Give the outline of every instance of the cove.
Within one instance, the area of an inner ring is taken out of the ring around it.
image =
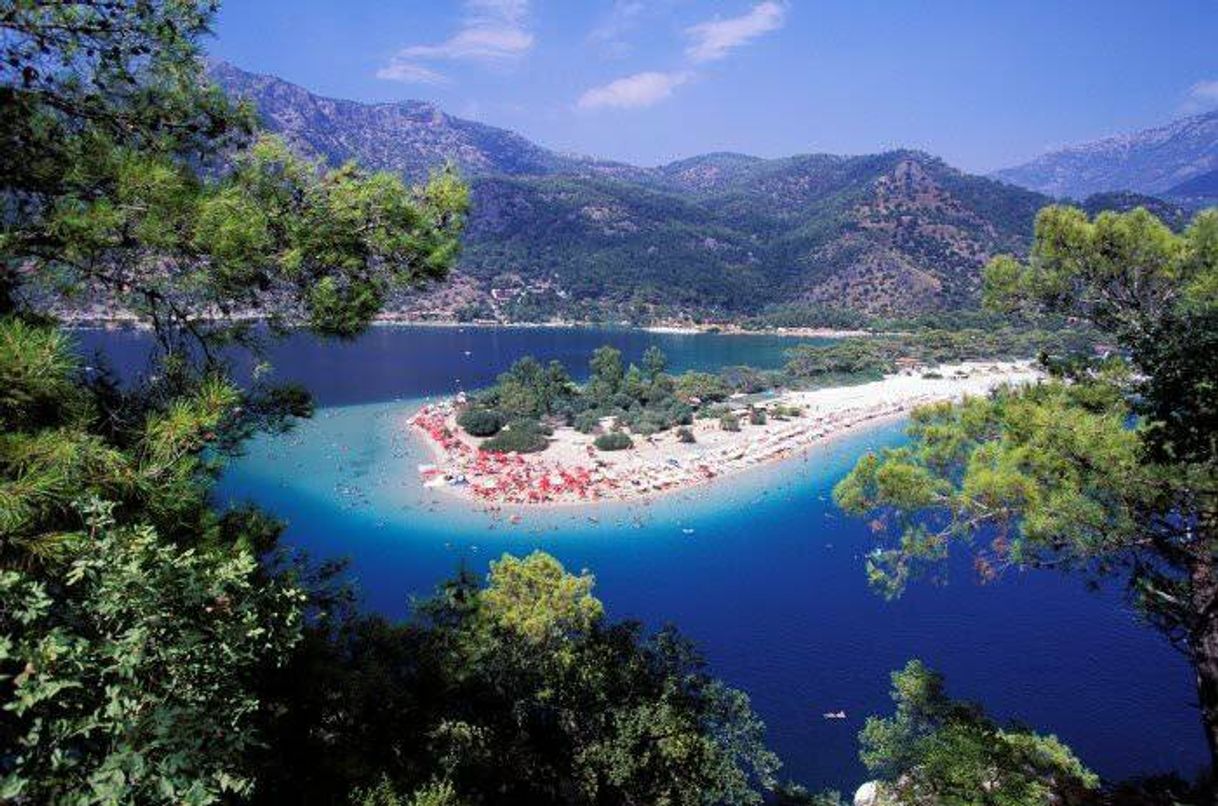
[[[1188,665],[1111,591],[1089,592],[1078,579],[1047,573],[1014,574],[990,585],[978,585],[960,557],[942,585],[914,584],[900,601],[887,602],[867,588],[862,561],[872,539],[867,523],[842,516],[828,499],[833,485],[865,450],[901,442],[901,426],[887,425],[838,440],[811,454],[652,503],[525,513],[520,525],[509,524],[418,485],[415,467],[423,450],[399,428],[399,416],[425,397],[483,385],[523,354],[564,360],[578,376],[591,348],[611,342],[636,361],[648,344],[660,344],[677,370],[743,363],[777,367],[791,341],[766,337],[686,336],[623,330],[520,328],[378,328],[352,344],[332,345],[295,335],[271,353],[278,377],[308,384],[323,405],[316,417],[286,435],[257,438],[225,475],[218,493],[225,502],[253,500],[288,522],[287,542],[319,559],[346,555],[367,606],[394,617],[408,614],[410,597],[426,595],[463,562],[479,573],[502,552],[550,551],[571,569],[590,568],[598,578],[596,591],[614,618],[638,618],[653,628],[672,621],[699,644],[714,674],[749,693],[784,764],[783,775],[811,786],[850,790],[865,778],[854,740],[866,714],[889,712],[888,674],[914,656],[945,673],[953,694],[979,700],[999,718],[1015,718],[1063,738],[1100,774],[1119,776],[1170,770],[1191,774],[1205,762]],[[149,344],[144,334],[91,332],[80,336],[85,350],[103,349],[123,371],[138,371]],[[846,710],[846,720],[823,720],[823,711]]]

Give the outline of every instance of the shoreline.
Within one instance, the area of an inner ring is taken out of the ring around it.
[[[593,436],[565,427],[556,429],[547,450],[533,454],[487,453],[455,424],[460,400],[452,397],[401,415],[398,427],[422,440],[434,462],[417,467],[424,486],[494,511],[503,507],[542,508],[580,506],[599,503],[649,501],[670,493],[701,487],[755,468],[807,455],[837,438],[908,416],[914,407],[988,393],[1000,385],[1029,383],[1041,376],[1029,362],[970,362],[936,367],[942,377],[928,378],[906,372],[865,384],[783,392],[758,405],[773,410],[774,405],[800,408],[800,415],[767,417],[765,424],[748,424],[747,414],[740,412],[740,431],[723,431],[715,419],[694,420],[695,443],[680,443],[672,430],[647,437],[633,436],[634,448],[604,453],[592,448]]]
[[[816,453],[850,437],[858,436],[908,418],[910,411],[896,411],[857,423],[779,456],[690,484],[669,486],[661,489],[640,490],[630,496],[581,499],[560,499],[537,502],[491,502],[477,497],[451,485],[428,488],[473,511],[479,511],[497,520],[506,515],[512,516],[512,525],[518,524],[522,515],[529,513],[551,512],[557,514],[587,508],[649,506],[683,494],[689,495],[698,491],[710,491],[721,485],[767,471],[773,471],[784,464],[799,461],[805,463]],[[403,414],[402,422],[411,439],[426,449],[438,463],[443,457],[443,453],[433,441],[404,422],[410,418]],[[600,524],[601,518],[588,516],[589,523]]]
[[[387,314],[373,320],[370,327],[417,327],[494,329],[499,328],[544,329],[610,329],[631,330],[662,335],[770,336],[784,338],[810,338],[831,339],[891,335],[887,332],[828,328],[791,328],[781,327],[758,330],[745,329],[733,323],[698,326],[658,325],[637,325],[621,322],[570,321],[561,320],[542,322],[505,322],[410,319]],[[137,316],[120,316],[100,317],[59,314],[57,318],[64,327],[75,330],[93,330],[146,332],[152,329],[150,322]],[[266,317],[231,315],[223,318],[199,318],[203,322],[215,322],[227,320],[235,322],[263,322]],[[290,327],[303,328],[303,324],[297,324]]]
[[[650,333],[678,335],[770,336],[796,338],[815,338],[842,339],[856,337],[891,335],[885,332],[854,329],[819,328],[809,327],[779,327],[757,330],[746,329],[734,324],[699,326],[679,326],[661,325],[641,326],[636,328]]]

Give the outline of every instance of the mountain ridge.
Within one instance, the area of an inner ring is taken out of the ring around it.
[[[981,267],[993,253],[1026,250],[1035,213],[1049,198],[1021,188],[959,171],[933,155],[907,149],[862,156],[808,154],[772,159],[728,152],[705,153],[652,168],[556,153],[513,132],[451,116],[432,103],[407,101],[370,104],[325,98],[276,77],[251,74],[227,64],[212,63],[208,72],[227,92],[253,102],[267,128],[298,149],[334,163],[354,158],[372,169],[390,170],[416,181],[449,159],[470,179],[473,204],[465,248],[452,284],[402,301],[403,308],[461,318],[543,319],[555,316],[586,319],[737,318],[788,303],[844,309],[870,316],[904,315],[976,305]]]
[[[1218,169],[1218,109],[1174,120],[1163,125],[1073,145],[1049,152],[1025,163],[995,172],[992,176],[1051,196],[1078,199],[1100,193],[1127,191],[1171,198],[1178,195],[1173,189],[1195,177]]]

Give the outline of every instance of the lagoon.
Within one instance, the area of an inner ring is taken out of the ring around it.
[[[780,337],[658,334],[623,329],[380,327],[350,344],[322,344],[300,334],[275,347],[272,357],[277,377],[308,384],[322,406],[315,418],[286,435],[258,438],[224,476],[219,493],[225,501],[253,500],[288,521],[286,541],[318,558],[347,556],[367,606],[394,617],[408,614],[410,597],[425,595],[463,562],[479,573],[499,554],[545,548],[573,569],[590,568],[612,618],[638,618],[654,628],[673,621],[702,648],[714,674],[747,691],[769,727],[770,743],[785,761],[783,775],[815,788],[829,786],[850,790],[864,779],[854,737],[867,714],[889,712],[888,673],[917,656],[946,674],[953,694],[979,700],[992,712],[1060,735],[1100,774],[1119,775],[1174,770],[1190,775],[1206,761],[1189,668],[1158,634],[1143,626],[1116,591],[1089,592],[1080,580],[1047,573],[1014,574],[989,585],[977,584],[961,556],[942,585],[916,584],[899,601],[887,602],[866,587],[862,559],[872,540],[867,524],[837,512],[829,499],[832,487],[864,450],[901,442],[900,425],[886,425],[832,442],[809,456],[766,467],[644,505],[607,504],[588,509],[529,512],[514,526],[419,485],[415,465],[424,459],[422,446],[398,428],[397,415],[429,397],[484,385],[522,354],[563,360],[578,377],[591,348],[610,342],[636,360],[650,343],[663,347],[676,370],[736,364],[777,367],[794,341]],[[103,348],[124,371],[137,370],[148,347],[146,334],[87,332],[80,338],[85,349]],[[846,720],[823,720],[823,711],[845,710]]]

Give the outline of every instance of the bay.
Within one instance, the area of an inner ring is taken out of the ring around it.
[[[1057,734],[1100,774],[1118,776],[1173,770],[1189,775],[1204,764],[1205,754],[1188,665],[1111,590],[1089,591],[1079,579],[1048,573],[1011,574],[988,586],[977,583],[964,556],[955,558],[941,584],[914,584],[902,599],[889,603],[867,588],[862,558],[874,541],[867,523],[843,516],[830,502],[831,488],[865,450],[901,443],[901,426],[888,425],[855,434],[795,459],[642,505],[527,511],[515,526],[419,485],[415,465],[427,457],[401,426],[403,416],[427,397],[484,386],[522,354],[562,360],[580,377],[591,349],[610,342],[635,361],[650,343],[664,348],[674,369],[710,369],[729,364],[779,367],[793,341],[779,337],[663,334],[621,329],[380,327],[350,344],[321,343],[298,333],[271,350],[276,378],[306,383],[322,406],[316,417],[286,435],[256,438],[223,478],[218,495],[226,502],[253,500],[289,522],[285,541],[319,558],[347,556],[367,606],[394,617],[407,616],[411,596],[424,596],[463,563],[480,573],[502,552],[550,551],[571,569],[590,568],[612,618],[638,618],[653,628],[672,621],[698,643],[716,675],[749,692],[785,765],[783,775],[815,788],[830,786],[850,791],[865,779],[854,739],[866,715],[891,711],[888,674],[915,656],[946,674],[953,695],[980,700],[993,713]],[[79,336],[84,350],[102,350],[123,373],[138,372],[150,345],[146,333],[88,331]],[[822,712],[846,710],[846,720],[824,720]]]

